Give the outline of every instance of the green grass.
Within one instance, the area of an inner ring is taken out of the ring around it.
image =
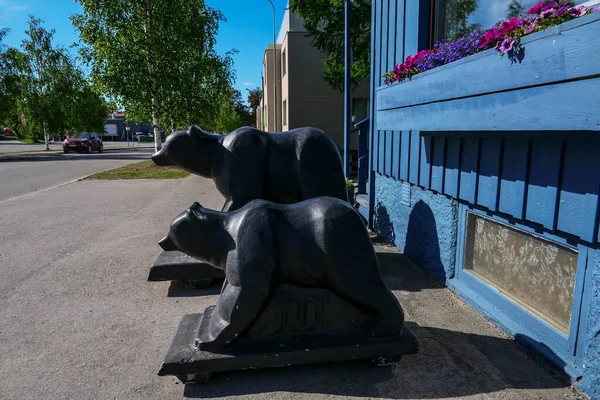
[[[189,172],[173,167],[161,167],[156,165],[152,160],[148,160],[114,169],[100,172],[92,175],[86,178],[88,180],[110,180],[133,179],[179,179],[184,178],[190,175]]]
[[[23,138],[21,139],[17,139],[17,140],[23,143],[32,144],[44,143],[43,142],[37,141],[32,140],[34,139],[27,138]]]

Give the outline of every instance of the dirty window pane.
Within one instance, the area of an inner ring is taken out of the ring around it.
[[[465,258],[465,269],[492,286],[536,315],[566,334],[569,333],[574,288],[576,276],[578,256],[577,252],[560,245],[515,229],[469,212],[468,219]]]
[[[531,7],[540,2],[540,0],[436,0],[436,13],[435,18],[436,22],[435,37],[435,41],[448,40],[455,40],[465,35],[478,29],[488,29],[501,21],[507,20],[512,17],[523,17]],[[580,4],[586,2],[586,0],[576,0],[573,4]]]

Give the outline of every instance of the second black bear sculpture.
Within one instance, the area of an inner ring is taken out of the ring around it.
[[[233,341],[251,338],[270,339],[313,333],[369,338],[380,337],[395,337],[401,333],[404,319],[402,308],[382,279],[374,249],[367,230],[358,214],[347,202],[328,197],[321,197],[290,205],[282,205],[262,200],[255,200],[236,211],[226,213],[208,210],[196,203],[173,220],[169,233],[160,243],[165,251],[177,250],[203,260],[225,271],[226,279],[215,308],[205,311],[197,342],[201,349],[213,351],[226,347]]]
[[[151,158],[160,166],[175,165],[200,176],[213,179],[219,192],[227,199],[223,211],[233,211],[256,199],[263,199],[282,204],[290,204],[321,196],[328,196],[348,201],[348,197],[341,158],[336,143],[322,131],[314,128],[302,128],[280,133],[267,133],[251,127],[242,127],[224,136],[207,133],[195,125],[184,131],[176,131],[168,136],[163,148]]]

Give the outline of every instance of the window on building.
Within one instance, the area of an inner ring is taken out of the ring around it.
[[[536,236],[474,213],[469,212],[467,220],[467,233],[465,251],[464,269],[496,289],[504,295],[567,335],[569,334],[578,260],[578,252],[555,242]]]
[[[367,118],[369,113],[368,110],[369,103],[369,99],[365,98],[352,98],[352,121],[357,123]]]
[[[287,100],[284,100],[282,104],[282,125],[286,125],[288,124],[287,121]]]
[[[282,76],[283,78],[286,74],[287,66],[286,54],[286,52],[285,50],[282,52],[281,59],[281,64]]]
[[[434,29],[434,40],[437,42],[444,40],[455,40],[469,33],[479,29],[483,29],[487,30],[499,22],[503,21],[512,17],[521,17],[526,16],[529,9],[541,0],[435,0]],[[589,3],[589,0],[575,0],[575,4]]]

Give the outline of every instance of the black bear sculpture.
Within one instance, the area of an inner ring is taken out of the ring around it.
[[[402,308],[382,279],[373,245],[361,218],[347,202],[329,197],[320,197],[289,205],[283,205],[263,200],[252,200],[239,210],[225,213],[209,210],[196,203],[173,220],[168,235],[159,243],[167,251],[177,250],[203,260],[225,272],[226,278],[216,305],[206,309],[203,315],[189,315],[184,318],[159,375],[177,375],[184,383],[196,380],[198,374],[229,370],[349,359],[397,356],[418,351],[416,340],[405,325]]]
[[[326,196],[348,200],[343,167],[337,144],[321,130],[308,127],[280,133],[267,133],[251,127],[242,127],[226,135],[209,134],[195,125],[186,130],[174,132],[168,136],[162,149],[151,157],[158,166],[174,165],[200,176],[213,179],[219,192],[225,197],[226,201],[223,211],[232,211],[240,208],[252,200],[263,199],[282,204],[289,204],[320,196]]]

